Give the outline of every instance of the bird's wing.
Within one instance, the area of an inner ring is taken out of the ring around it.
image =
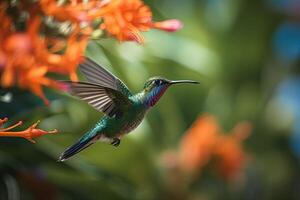
[[[124,95],[126,97],[128,97],[132,95],[128,88],[121,80],[97,63],[91,59],[85,56],[85,60],[79,65],[80,69],[80,71],[84,74],[89,83],[95,84],[118,91]]]
[[[123,111],[128,108],[129,105],[131,105],[131,101],[126,97],[119,91],[110,88],[95,84],[90,83],[78,82],[66,81],[62,81],[66,89],[66,91],[72,95],[77,97],[85,101],[97,110],[102,112],[106,114],[111,117],[115,115],[120,116],[118,115],[122,115]]]
[[[128,88],[122,81],[107,70],[86,56],[85,59],[79,66],[81,71],[87,79],[89,83],[79,82],[75,82],[65,81],[64,83],[69,86],[67,91],[72,95],[76,96],[85,101],[98,110],[106,114],[111,117],[116,114],[120,114],[132,103],[128,98],[132,95]]]

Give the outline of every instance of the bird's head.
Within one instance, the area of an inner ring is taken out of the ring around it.
[[[153,77],[149,79],[148,79],[145,84],[143,90],[145,97],[145,99],[144,100],[147,105],[151,107],[155,105],[156,103],[165,92],[171,85],[173,85],[181,83],[190,83],[197,84],[200,82],[189,80],[169,80],[165,78],[161,77]]]

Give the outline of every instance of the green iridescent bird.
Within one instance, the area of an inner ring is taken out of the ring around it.
[[[105,115],[93,128],[82,136],[77,142],[62,153],[58,161],[64,161],[74,155],[98,141],[105,141],[115,146],[119,145],[123,135],[132,131],[140,124],[148,110],[156,104],[160,98],[171,85],[182,83],[198,83],[197,81],[185,80],[172,81],[161,77],[155,77],[151,78],[146,82],[142,91],[136,94],[132,94],[127,87],[121,80],[89,58],[85,58],[85,61],[79,65],[81,71],[85,76],[88,82],[80,82],[62,81],[63,85],[65,85],[66,91],[72,95],[77,97],[82,100],[85,101],[97,110],[103,112]]]

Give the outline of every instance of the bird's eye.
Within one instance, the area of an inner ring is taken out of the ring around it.
[[[154,84],[155,83],[157,85],[161,85],[162,83],[162,81],[160,80],[155,80]]]

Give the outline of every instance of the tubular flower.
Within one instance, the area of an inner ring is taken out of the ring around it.
[[[78,80],[76,72],[90,38],[94,32],[99,33],[95,24],[99,24],[100,28],[114,36],[120,41],[127,41],[132,40],[143,44],[144,40],[141,31],[147,31],[152,28],[173,32],[181,28],[181,23],[177,20],[169,20],[161,22],[153,22],[150,8],[144,4],[142,0],[71,0],[67,1],[49,0],[41,0],[37,1],[18,1],[18,3],[10,6],[11,1],[0,1],[0,16],[1,20],[0,29],[0,87],[11,87],[16,86],[23,89],[26,89],[38,96],[47,104],[48,102],[43,92],[43,87],[50,87],[56,89],[61,89],[55,81],[48,77],[49,73],[61,74],[68,75],[73,82]],[[10,12],[11,6],[13,8],[15,12]]]
[[[199,118],[194,124],[187,132],[182,139],[179,151],[179,158],[180,164],[184,171],[189,171],[191,172],[196,171],[206,165],[210,160],[217,142],[218,140],[219,127],[214,117],[206,114]]]
[[[217,170],[222,177],[229,180],[235,177],[241,170],[245,162],[245,154],[242,147],[242,141],[247,138],[251,131],[251,125],[246,122],[238,124],[231,132],[231,134],[222,134],[218,124],[215,118],[209,114],[205,114],[196,121],[195,123],[182,138],[180,148],[178,154],[178,164],[181,169],[189,174],[197,173],[212,160],[216,160],[215,164]]]
[[[39,122],[39,121],[35,123],[25,130],[21,131],[11,132],[11,130],[21,125],[22,125],[22,121],[19,121],[19,122],[11,126],[6,128],[0,129],[0,136],[9,137],[21,137],[26,139],[33,143],[37,143],[33,140],[33,138],[42,136],[46,134],[54,134],[58,132],[56,129],[55,129],[51,131],[46,131],[36,128]],[[9,120],[6,118],[2,119],[0,119],[0,126]]]
[[[82,3],[78,5],[76,1],[71,1],[74,3],[63,5],[58,5],[57,1],[53,0],[40,0],[41,9],[46,15],[56,17],[54,18],[60,21],[69,21],[79,23],[77,22],[82,22],[89,21],[87,14],[84,10],[86,9],[84,8],[88,9],[88,6],[84,7]]]
[[[142,0],[124,0],[119,3],[117,7],[110,12],[103,14],[104,23],[100,27],[105,30],[110,34],[115,37],[120,41],[135,41],[139,43],[144,43],[144,39],[140,32],[143,31],[147,31],[152,28],[160,29],[167,31],[175,31],[181,28],[182,24],[177,20],[169,20],[162,22],[152,22],[152,13],[149,7],[144,4]]]
[[[42,86],[45,86],[54,88],[58,88],[56,82],[50,79],[45,76],[48,70],[47,66],[44,66],[45,62],[43,58],[42,52],[45,47],[44,41],[38,34],[37,35],[40,23],[40,19],[37,17],[31,21],[31,25],[27,32],[21,33],[13,33],[8,36],[3,43],[2,50],[4,58],[4,63],[5,67],[2,74],[1,85],[4,87],[10,87],[16,84],[21,88],[28,89],[38,96],[42,98],[47,105],[49,101],[46,99],[42,90]]]
[[[226,179],[230,179],[234,178],[236,174],[240,171],[243,166],[243,164],[245,161],[245,154],[242,149],[242,141],[248,137],[251,131],[251,126],[249,123],[243,122],[245,123],[239,123],[232,132],[234,132],[228,136],[220,136],[218,143],[215,150],[215,154],[217,158],[216,165],[218,171],[219,171],[220,175]]]
[[[59,84],[54,81],[46,77],[45,76],[47,72],[48,68],[45,66],[39,66],[41,67],[36,67],[32,69],[30,69],[23,73],[23,74],[19,79],[19,84],[21,88],[26,88],[30,90],[35,94],[41,98],[42,98],[45,103],[45,104],[49,104],[49,103],[43,92],[42,87],[43,86],[45,86],[55,88],[59,88]]]
[[[100,17],[104,14],[111,11],[120,0],[92,0],[88,1],[76,0],[72,0],[68,2],[70,3],[65,3],[61,5],[59,5],[57,1],[53,0],[40,0],[40,4],[43,12],[48,16],[52,16],[59,21],[70,21],[74,23],[89,22],[90,22],[95,19],[95,18]]]
[[[64,55],[52,54],[48,54],[47,58],[47,62],[48,62],[50,66],[49,69],[50,72],[54,72],[64,74],[69,74],[72,81],[78,81],[76,70],[77,66],[81,61],[83,57],[82,58],[82,53],[85,49],[88,41],[88,37],[84,36],[77,37],[79,36],[75,30],[74,32],[69,38],[66,44],[66,50]]]

